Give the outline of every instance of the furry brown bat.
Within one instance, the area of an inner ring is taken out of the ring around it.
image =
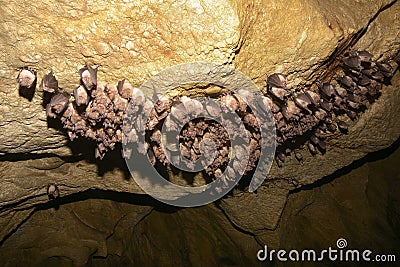
[[[47,104],[46,111],[47,116],[53,118],[57,117],[57,114],[61,114],[66,108],[68,105],[70,97],[70,96],[71,95],[64,91],[62,91],[57,93],[51,98],[50,103]]]
[[[288,89],[285,75],[278,73],[268,76],[266,80],[266,95],[258,105],[259,109],[254,114],[238,92],[223,92],[213,96],[226,105],[222,108],[213,102],[204,106],[205,110],[213,117],[217,118],[228,109],[234,111],[243,122],[250,142],[249,149],[250,159],[246,168],[247,172],[253,170],[260,154],[260,144],[261,140],[256,118],[259,113],[265,113],[270,109],[275,120],[277,153],[276,158],[278,166],[282,166],[292,152],[296,159],[301,161],[302,157],[297,148],[307,147],[313,155],[324,152],[328,149],[329,135],[338,131],[346,134],[350,128],[347,122],[358,118],[363,111],[379,96],[382,85],[388,84],[396,69],[391,61],[376,62],[368,52],[351,50],[340,57],[341,63],[329,79],[308,86]],[[171,99],[165,96],[154,93],[153,102],[147,100],[142,92],[124,80],[120,81],[117,86],[97,83],[96,69],[87,65],[81,71],[81,86],[79,90],[89,91],[88,98],[76,103],[70,102],[68,94],[55,94],[48,106],[48,116],[60,118],[71,139],[81,136],[94,140],[97,144],[96,156],[101,158],[121,141],[124,134],[124,145],[128,146],[124,156],[130,156],[133,145],[137,145],[141,153],[150,153],[153,164],[166,165],[170,163],[163,151],[160,141],[160,126],[165,123],[168,133],[178,135],[180,142],[176,147],[176,151],[180,149],[184,157],[195,161],[201,156],[200,145],[207,137],[215,142],[216,150],[216,158],[210,166],[206,166],[206,173],[215,178],[227,168],[230,152],[229,137],[224,128],[212,120],[200,118],[186,124],[181,131],[179,126],[189,113],[194,113],[203,108],[204,103],[186,96],[176,96]],[[143,115],[146,111],[150,116],[146,122]],[[75,99],[80,99],[78,89],[75,93]],[[146,137],[139,135],[140,131],[146,131]],[[193,163],[187,163],[189,168],[193,168]],[[173,161],[181,161],[174,155]],[[122,124],[126,115],[129,119]],[[82,109],[78,109],[77,105],[82,105]],[[229,123],[226,129],[231,129]],[[126,114],[128,109],[131,114]],[[231,171],[236,172],[235,167]]]
[[[22,87],[29,89],[32,89],[34,86],[37,78],[36,75],[37,74],[35,70],[33,68],[29,67],[23,67],[20,71],[16,79],[17,83]]]
[[[79,70],[79,73],[81,77],[81,81],[87,90],[89,90],[89,91],[95,88],[97,84],[97,66],[93,67],[86,63],[84,67]]]
[[[286,89],[286,79],[285,75],[284,75],[280,73],[275,73],[267,77],[267,85],[271,87],[276,87]]]
[[[74,94],[75,102],[78,105],[76,106],[86,105],[88,104],[90,99],[88,94],[84,86],[80,85],[80,86],[74,89],[73,94]]]
[[[54,183],[50,183],[49,185],[48,183],[47,190],[47,194],[50,200],[53,200],[59,197],[60,195],[59,188],[58,190],[58,185]]]
[[[49,73],[44,75],[40,84],[40,89],[44,91],[45,92],[52,93],[56,93],[58,90],[58,82],[54,75],[52,69]]]

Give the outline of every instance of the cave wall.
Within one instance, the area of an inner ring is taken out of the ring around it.
[[[210,205],[196,208],[180,209],[158,203],[149,197],[101,191],[88,192],[60,199],[57,206],[51,203],[40,206],[21,227],[1,243],[0,257],[4,266],[174,266],[287,266],[286,263],[272,262],[259,262],[256,257],[257,251],[267,244],[269,250],[276,249],[326,249],[330,246],[335,248],[337,239],[346,238],[349,248],[367,248],[375,253],[388,254],[397,252],[400,241],[399,231],[400,227],[399,192],[400,174],[397,167],[400,157],[399,141],[387,149],[372,153],[348,167],[340,170],[312,185],[289,193],[287,202],[276,228],[272,230],[265,229],[254,235],[235,227],[225,214],[224,210],[216,205]],[[320,266],[320,262],[315,263],[307,262],[307,266]],[[324,266],[337,266],[330,262],[324,262]],[[304,266],[304,263],[298,262],[290,266]],[[357,261],[348,265],[357,267]]]
[[[400,11],[400,4],[396,1],[274,1],[127,1],[110,3],[106,1],[51,1],[31,2],[21,0],[3,3],[1,8],[0,63],[0,155],[1,188],[0,201],[0,238],[3,239],[22,224],[34,210],[34,206],[48,202],[46,191],[48,183],[58,183],[62,197],[92,189],[143,194],[131,178],[117,152],[101,163],[93,158],[93,148],[88,144],[72,144],[61,130],[49,127],[42,104],[42,92],[37,90],[31,102],[20,96],[15,79],[21,66],[31,66],[37,70],[39,79],[52,68],[61,87],[70,93],[79,83],[78,69],[86,62],[99,64],[99,80],[115,83],[123,78],[138,86],[152,75],[165,68],[176,64],[194,61],[205,61],[229,64],[247,75],[263,90],[265,73],[282,72],[287,74],[289,87],[307,86],[329,74],[329,63],[332,58],[349,47],[368,50],[378,59],[386,59],[398,51],[400,46],[399,36],[400,22],[395,18]],[[348,135],[333,135],[328,141],[328,149],[325,155],[311,156],[308,151],[302,151],[303,163],[290,158],[281,169],[274,165],[266,181],[257,194],[237,191],[221,201],[220,206],[233,225],[248,233],[259,234],[277,227],[290,190],[312,183],[363,157],[368,153],[382,149],[393,143],[400,136],[400,125],[396,115],[400,112],[399,75],[395,75],[391,86],[384,87],[382,95],[351,127]],[[27,5],[31,8],[20,8]]]

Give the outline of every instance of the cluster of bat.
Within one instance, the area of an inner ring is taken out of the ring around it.
[[[93,140],[97,143],[95,154],[96,158],[102,159],[108,151],[114,149],[118,143],[124,142],[125,148],[122,156],[129,158],[133,148],[128,144],[137,143],[139,153],[148,154],[152,164],[168,165],[169,161],[163,151],[161,127],[164,123],[171,124],[166,128],[173,129],[183,119],[188,111],[205,108],[210,114],[219,112],[213,105],[199,106],[203,104],[186,96],[178,96],[171,99],[155,93],[153,97],[154,107],[141,91],[124,80],[120,81],[117,85],[97,83],[97,68],[87,64],[79,72],[81,77],[80,84],[73,92],[73,96],[57,86],[58,82],[52,71],[44,76],[39,86],[44,92],[44,99],[47,104],[46,113],[49,118],[60,119],[71,140],[80,136]],[[396,69],[387,62],[375,62],[369,52],[351,50],[342,57],[340,74],[336,76],[329,82],[322,83],[305,90],[288,89],[286,85],[286,77],[278,72],[266,78],[267,92],[263,102],[272,112],[275,119],[277,150],[275,159],[279,167],[294,150],[295,157],[301,162],[303,156],[293,149],[305,144],[313,155],[326,152],[326,136],[336,131],[347,132],[348,126],[346,117],[354,121],[364,109],[378,97],[383,84],[388,84]],[[197,160],[200,156],[202,139],[209,138],[214,141],[217,153],[213,162],[204,169],[211,177],[219,177],[226,167],[230,156],[230,143],[228,134],[223,127],[213,120],[198,118],[186,124],[179,133],[179,147],[184,157],[192,161]],[[250,159],[246,168],[246,172],[255,168],[260,155],[260,143],[261,137],[257,120],[251,110],[236,93],[225,93],[219,96],[219,100],[235,111],[243,121],[250,144],[249,151]],[[23,68],[16,79],[20,87],[31,88],[36,86],[36,72],[30,68]],[[131,119],[123,123],[130,102]],[[138,136],[136,130],[146,131],[146,137]],[[150,113],[147,122],[142,114],[146,114]],[[173,119],[166,120],[169,113]]]
[[[349,130],[346,117],[353,121],[366,109],[368,105],[378,98],[383,84],[388,85],[397,68],[393,67],[387,62],[372,61],[372,55],[366,51],[359,51],[351,50],[341,58],[339,74],[329,82],[321,83],[306,90],[287,89],[285,76],[281,74],[273,74],[266,78],[270,106],[276,120],[277,140],[276,163],[281,167],[287,156],[291,155],[293,148],[299,147],[299,136],[303,141],[300,145],[306,144],[313,155],[326,152],[326,136],[338,131],[345,133]],[[297,160],[302,161],[301,153],[296,152],[294,154]],[[398,65],[398,57],[395,61]]]
[[[261,149],[261,136],[258,120],[240,94],[225,91],[219,98],[220,104],[213,101],[204,101],[184,96],[177,96],[170,99],[162,95],[153,94],[154,109],[148,110],[146,102],[142,107],[139,101],[130,101],[131,106],[127,113],[127,118],[124,122],[123,131],[126,135],[123,141],[125,146],[124,157],[129,158],[136,145],[139,152],[143,154],[147,153],[153,166],[159,163],[166,166],[171,162],[176,166],[184,165],[187,170],[194,170],[196,161],[202,156],[200,166],[212,179],[221,177],[226,168],[230,177],[234,177],[236,170],[244,170],[244,175],[254,169],[260,157]],[[228,166],[231,154],[231,138],[242,138],[234,148],[236,157],[232,166]],[[164,152],[164,144],[168,146],[169,151],[178,152],[167,156]],[[231,137],[225,128],[216,120],[224,121],[226,127],[231,130]],[[144,139],[136,132],[144,130],[147,134]],[[269,135],[271,142],[262,141],[266,144],[273,144],[273,134]],[[264,111],[268,110],[267,101],[262,102]],[[231,112],[238,116],[224,120]],[[180,153],[184,157],[189,161],[181,161]],[[189,113],[196,117],[192,120],[189,120]],[[248,159],[243,152],[246,148],[248,153]],[[161,130],[164,124],[166,130],[164,134]],[[147,123],[144,115],[149,112]],[[239,123],[243,121],[243,128],[238,127]],[[166,139],[167,143],[162,144],[162,138]],[[212,144],[202,141],[207,140],[212,140]],[[173,142],[177,135],[179,142]],[[185,125],[181,125],[185,120],[189,121]],[[238,134],[240,128],[243,132]],[[210,164],[209,159],[214,159]]]
[[[79,71],[81,77],[80,84],[73,92],[73,101],[71,95],[59,88],[58,83],[52,71],[43,77],[40,87],[46,94],[51,96],[45,98],[49,99],[46,109],[47,118],[59,118],[67,132],[71,141],[78,137],[84,137],[96,141],[95,157],[103,159],[107,151],[114,149],[117,144],[122,142],[122,127],[125,111],[128,105],[129,99],[138,103],[144,102],[145,98],[142,92],[124,80],[120,81],[117,86],[111,84],[97,83],[97,67],[92,67],[88,64]]]

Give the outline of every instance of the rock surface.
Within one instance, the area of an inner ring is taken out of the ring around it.
[[[255,235],[240,231],[224,215],[224,211],[212,205],[198,208],[178,209],[165,206],[146,196],[130,198],[131,194],[125,195],[113,192],[95,191],[72,195],[60,200],[57,210],[50,204],[40,205],[27,221],[2,243],[0,250],[0,257],[4,266],[28,265],[33,266],[137,266],[161,265],[166,266],[264,266],[270,262],[258,262],[256,256],[258,250],[267,244],[269,250],[276,249],[314,249],[318,251],[331,247],[335,248],[337,239],[346,238],[349,248],[368,248],[374,253],[388,254],[397,252],[400,239],[400,216],[398,187],[400,180],[397,164],[400,159],[399,141],[389,149],[371,154],[344,170],[339,171],[304,190],[298,190],[289,194],[286,206],[274,231],[266,229],[258,231]],[[255,223],[249,219],[254,217],[268,225],[267,217],[263,212],[264,217],[260,219],[256,214],[248,218],[249,223]],[[273,266],[286,266],[287,262],[283,264],[275,261]],[[330,262],[326,262],[326,266],[335,266]]]
[[[123,245],[125,231],[131,229],[145,217],[153,208],[142,204],[123,203],[106,199],[76,199],[71,203],[65,202],[58,208],[49,208],[35,212],[33,216],[18,229],[17,233],[3,243],[0,253],[0,257],[6,266],[15,266],[19,265],[30,266],[46,266],[54,264],[65,266],[82,266],[88,263],[89,255],[96,257],[105,257],[109,254],[118,255],[123,255]],[[103,193],[102,198],[107,197]],[[26,248],[21,252],[22,247]]]
[[[99,79],[114,83],[126,77],[133,85],[140,85],[151,75],[169,66],[192,61],[207,61],[223,63],[229,62],[233,54],[231,47],[235,46],[239,38],[239,20],[229,3],[225,1],[208,1],[206,5],[201,5],[199,1],[168,2],[158,2],[127,1],[111,4],[107,1],[99,0],[85,3],[80,1],[60,2],[49,1],[34,3],[27,1],[9,2],[2,6],[3,15],[0,21],[2,35],[0,40],[1,54],[0,66],[3,83],[0,88],[2,103],[9,103],[1,106],[0,120],[3,133],[0,142],[0,153],[48,153],[65,154],[66,137],[53,130],[48,130],[39,91],[31,102],[19,97],[14,78],[18,75],[17,69],[28,65],[36,69],[40,78],[52,68],[59,82],[59,86],[70,92],[79,84],[79,75],[77,71],[88,61],[100,64]],[[26,9],[20,6],[30,6]]]
[[[320,251],[329,247],[336,248],[336,241],[340,238],[346,239],[348,249],[370,249],[375,254],[397,254],[400,239],[399,234],[399,206],[393,206],[398,204],[399,196],[397,188],[400,180],[399,170],[396,166],[400,159],[399,141],[392,147],[378,153],[373,153],[362,160],[357,162],[350,168],[339,171],[329,178],[322,181],[319,186],[290,194],[277,231],[279,233],[275,239],[275,244],[267,238],[268,234],[257,237],[261,243],[269,244],[270,249],[294,247],[298,249],[312,248]],[[309,266],[319,266],[315,262]],[[335,266],[327,261],[328,266]],[[283,263],[276,266],[285,266]]]
[[[0,197],[0,241],[23,223],[33,211],[35,206],[47,202],[46,189],[48,183],[58,183],[62,197],[92,189],[97,189],[142,194],[129,175],[122,160],[116,155],[108,156],[101,164],[92,158],[93,149],[90,144],[71,144],[62,131],[49,127],[42,104],[42,92],[37,91],[31,102],[20,95],[15,80],[19,67],[30,66],[37,70],[39,79],[52,68],[61,86],[70,93],[79,83],[78,69],[86,62],[100,64],[99,79],[114,83],[123,78],[138,86],[152,75],[165,68],[176,64],[194,61],[205,61],[231,64],[251,78],[262,89],[265,73],[280,72],[288,74],[289,86],[306,86],[329,74],[331,58],[350,46],[370,51],[378,58],[386,59],[400,49],[399,22],[396,18],[400,12],[400,2],[387,0],[377,1],[319,1],[278,3],[274,1],[167,1],[125,1],[118,4],[100,0],[88,2],[77,1],[61,2],[48,1],[34,2],[21,0],[5,2],[1,7],[0,64],[0,155],[1,190]],[[303,163],[290,159],[281,169],[274,165],[265,184],[257,195],[241,192],[221,201],[220,206],[233,224],[246,232],[256,233],[277,227],[289,190],[313,183],[369,153],[390,146],[400,135],[400,123],[396,116],[400,111],[400,74],[393,78],[393,85],[384,88],[381,98],[368,109],[351,127],[348,135],[334,136],[329,140],[326,155],[311,156],[307,151],[302,151]],[[399,224],[395,215],[392,222]],[[20,7],[29,5],[29,9]]]

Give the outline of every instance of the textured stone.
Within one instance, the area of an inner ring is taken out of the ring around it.
[[[178,210],[169,210],[169,212],[153,212],[135,227],[130,238],[132,243],[124,255],[129,266],[153,266],[157,265],[164,266],[256,266],[258,262],[255,255],[259,248],[253,237],[236,230],[229,222],[220,210],[216,209],[212,204],[204,207]],[[147,251],[143,248],[148,248],[151,250]],[[154,250],[151,248],[159,248]]]
[[[163,1],[126,1],[119,3],[98,0],[84,3],[80,1],[59,2],[49,1],[35,2],[21,0],[2,2],[0,24],[0,79],[0,154],[5,154],[0,163],[1,181],[0,192],[1,239],[21,224],[30,214],[34,206],[47,201],[46,188],[49,182],[58,182],[62,198],[91,188],[136,193],[142,193],[129,176],[120,158],[109,156],[101,164],[93,159],[93,148],[89,145],[69,143],[64,133],[48,126],[42,104],[42,92],[36,92],[31,102],[19,94],[15,79],[19,68],[28,65],[38,70],[39,79],[52,68],[61,87],[70,92],[77,86],[79,78],[77,71],[85,62],[100,64],[99,79],[115,83],[124,77],[135,85],[139,85],[152,75],[165,68],[176,64],[198,60],[230,63],[253,79],[261,89],[264,84],[265,73],[280,72],[288,74],[289,85],[307,85],[324,75],[329,77],[331,57],[350,46],[368,50],[378,58],[386,58],[399,50],[399,23],[396,19],[400,11],[400,3],[387,1],[287,1],[280,3],[273,1],[185,1],[181,2]],[[310,184],[368,154],[388,146],[400,136],[400,125],[396,116],[400,111],[400,78],[398,73],[393,80],[393,86],[385,87],[381,97],[351,127],[348,135],[334,136],[329,139],[327,154],[314,156],[303,150],[303,163],[290,158],[281,169],[274,165],[266,183],[268,190],[260,190],[259,196],[241,192],[222,201],[221,207],[234,224],[246,231],[257,233],[262,229],[273,229],[278,221],[288,191],[300,186]],[[267,219],[258,209],[272,210]],[[253,199],[253,204],[245,207],[242,199]],[[269,203],[258,203],[257,198]],[[251,214],[261,215],[253,218]],[[395,224],[397,217],[393,214]]]
[[[140,206],[138,202],[124,203],[103,199],[88,199],[61,205],[58,210],[51,208],[36,211],[27,222],[16,231],[12,236],[4,242],[0,250],[3,265],[8,266],[24,265],[29,266],[60,265],[67,260],[73,266],[104,264],[109,261],[109,266],[171,266],[173,262],[181,266],[189,264],[211,266],[234,264],[238,266],[253,266],[258,261],[253,255],[260,248],[254,238],[238,231],[231,225],[221,211],[211,205],[203,208],[180,210],[171,209],[168,213],[152,211],[148,205]],[[150,203],[143,198],[143,203]],[[209,224],[210,220],[216,224]],[[187,249],[176,249],[185,247]]]
[[[348,135],[336,135],[328,140],[327,152],[323,155],[319,154],[315,156],[311,156],[307,148],[300,152],[303,156],[303,160],[300,162],[293,156],[289,157],[285,162],[283,168],[279,168],[275,163],[273,165],[267,179],[274,181],[274,180],[281,181],[281,185],[277,188],[278,192],[282,192],[303,186],[315,182],[323,177],[327,176],[361,158],[371,152],[377,151],[387,147],[399,138],[400,134],[400,122],[397,117],[400,111],[400,74],[398,73],[394,79],[393,86],[385,87],[379,100],[370,107],[350,128]],[[223,207],[227,214],[236,225],[249,232],[257,232],[258,221],[265,220],[265,217],[259,218],[252,216],[238,216],[238,213],[255,214],[259,214],[260,209],[259,205],[263,205],[271,207],[273,203],[280,203],[275,208],[283,208],[286,201],[275,194],[268,194],[264,196],[265,199],[263,204],[255,205],[248,205],[236,210],[236,206],[246,205],[240,201],[244,198],[242,194],[252,195],[251,193],[245,192],[226,201],[225,199],[221,202],[226,204]],[[276,210],[268,213],[270,223],[264,226],[268,229],[274,229],[278,221],[281,210]],[[276,187],[275,182],[267,182],[272,187]]]
[[[243,71],[259,85],[262,85],[265,78],[265,73],[273,73],[277,72],[288,73],[303,73],[309,71],[306,75],[310,75],[326,57],[328,57],[336,47],[339,39],[343,37],[343,32],[338,29],[334,30],[329,29],[321,13],[317,11],[317,7],[312,2],[290,1],[281,2],[271,1],[253,1],[251,4],[246,1],[241,1],[237,8],[241,10],[242,32],[243,37],[239,52],[236,57],[235,63],[236,67]]]
[[[116,244],[114,235],[131,229],[153,209],[148,206],[133,205],[128,203],[121,203],[105,199],[86,199],[88,200],[62,204],[58,209],[50,208],[35,212],[30,219],[19,228],[12,236],[3,243],[0,252],[0,257],[4,266],[29,266],[60,265],[67,261],[74,266],[82,266],[89,263],[90,256],[97,257],[105,257],[110,253],[122,255],[123,251],[121,243]],[[108,251],[109,241],[113,241],[111,251]],[[123,239],[119,235],[117,241],[122,243]]]
[[[17,227],[31,214],[34,206],[45,203],[49,201],[47,194],[47,185],[51,183],[57,183],[60,192],[60,196],[63,197],[73,194],[83,192],[89,189],[111,190],[122,192],[142,194],[142,190],[130,179],[127,170],[111,165],[106,164],[101,167],[93,163],[89,163],[85,161],[69,162],[65,162],[58,158],[50,158],[32,159],[24,161],[0,161],[0,168],[2,181],[1,186],[2,190],[0,194],[1,199],[0,206],[0,222],[3,226],[0,232],[0,240],[6,236],[11,230]]]
[[[197,1],[174,2],[170,1],[127,1],[111,3],[100,0],[82,3],[81,1],[59,2],[49,1],[35,2],[23,1],[9,2],[2,4],[0,48],[0,76],[4,81],[0,86],[1,111],[0,116],[0,125],[3,133],[0,138],[0,153],[44,153],[71,154],[65,147],[66,138],[53,129],[48,130],[44,110],[41,104],[41,93],[37,92],[32,102],[18,96],[17,84],[15,82],[18,68],[28,65],[37,69],[39,80],[52,68],[59,82],[59,86],[70,92],[79,84],[78,69],[84,65],[85,61],[101,64],[98,75],[100,80],[116,83],[125,77],[134,85],[138,86],[151,75],[167,67],[185,62],[202,61],[225,63],[230,61],[233,55],[232,47],[236,45],[239,38],[238,19],[229,3],[225,1],[207,1],[204,5]]]
[[[314,182],[324,176],[326,176],[343,167],[364,156],[368,153],[382,149],[390,145],[400,137],[400,123],[396,115],[400,112],[400,92],[398,89],[400,86],[400,76],[398,72],[393,81],[393,85],[383,89],[381,97],[351,126],[347,135],[336,135],[329,139],[327,143],[327,152],[323,155],[319,154],[313,157],[307,156],[309,153],[306,149],[302,152],[305,157],[303,161],[299,162],[293,157],[286,162],[283,168],[278,168],[275,164],[270,173],[270,179],[277,178],[291,180],[296,187]]]
[[[332,3],[328,1],[317,1],[305,3],[294,1],[286,1],[282,3],[260,1],[249,4],[245,1],[238,4],[239,18],[249,23],[241,31],[245,33],[242,46],[234,61],[236,66],[255,81],[258,85],[262,85],[265,76],[260,74],[277,72],[294,73],[287,78],[297,85],[299,80],[307,83],[313,80],[324,72],[321,66],[336,49],[343,49],[348,45],[353,45],[359,49],[366,49],[377,55],[376,59],[385,58],[399,51],[399,22],[392,19],[400,12],[400,4],[389,1],[374,2],[360,1],[350,4],[346,1]],[[312,183],[347,165],[371,152],[385,148],[400,137],[400,125],[397,115],[400,111],[400,74],[393,78],[393,85],[383,89],[382,96],[355,123],[351,123],[351,127],[348,135],[335,135],[328,140],[327,154],[311,156],[307,148],[302,150],[303,162],[298,162],[293,155],[285,161],[283,169],[274,164],[268,176],[272,180],[285,181],[282,186],[288,190]],[[245,192],[227,201],[223,200],[225,212],[236,225],[249,232],[257,232],[257,219],[252,216],[238,216],[238,213],[259,214],[259,205],[250,205],[243,207],[241,211],[235,209],[243,198],[242,194],[250,194]],[[270,193],[265,201],[281,204],[274,206],[283,208],[286,201]],[[278,222],[281,210],[268,214],[271,221]],[[266,228],[273,229],[277,224],[271,223]],[[267,184],[271,187],[276,186],[273,182]],[[272,11],[263,13],[264,8]],[[388,28],[382,25],[394,25]]]
[[[271,183],[271,185],[263,186],[257,189],[257,193],[255,194],[244,193],[238,194],[233,197],[227,197],[221,200],[220,206],[230,218],[231,222],[241,229],[256,234],[264,230],[269,229],[273,230],[277,225],[286,202],[287,196],[289,191],[287,189],[281,188]]]
[[[373,154],[358,162],[349,170],[341,171],[317,185],[289,194],[288,201],[277,228],[273,231],[269,230],[260,231],[256,236],[241,232],[230,223],[220,210],[211,205],[199,208],[179,209],[158,205],[149,213],[154,202],[145,197],[133,198],[127,203],[117,202],[119,193],[107,194],[103,192],[81,195],[71,203],[65,203],[56,210],[49,205],[45,205],[31,215],[30,219],[5,241],[0,249],[0,256],[5,264],[14,265],[45,266],[43,265],[72,266],[83,264],[95,266],[123,266],[159,264],[163,266],[182,265],[206,265],[265,266],[266,262],[257,262],[256,253],[262,246],[267,245],[269,250],[312,249],[320,250],[336,246],[336,240],[341,237],[346,239],[350,248],[367,248],[382,254],[395,253],[399,240],[399,211],[397,185],[400,179],[397,164],[400,158],[399,141],[392,149]],[[86,245],[78,250],[76,243]],[[276,266],[286,266],[277,262]],[[90,196],[96,199],[85,199]],[[396,148],[395,152],[388,156]]]
[[[359,1],[328,1],[287,1],[283,2],[269,1],[238,1],[237,6],[238,13],[241,23],[241,42],[234,62],[236,67],[253,79],[261,87],[266,73],[280,72],[289,74],[289,85],[306,85],[318,78],[321,73],[327,70],[321,68],[332,55],[336,49],[340,50],[355,43],[354,38],[368,26],[370,20],[382,9],[394,2],[389,0],[372,2],[367,0]],[[386,50],[396,51],[392,41],[398,39],[398,27],[393,27],[393,31],[387,32],[381,24],[388,23],[392,26],[394,14],[399,7],[398,3],[386,11],[392,13],[387,17],[375,22],[375,27],[380,36],[390,40],[386,46],[381,44],[381,39],[377,38],[375,34],[370,34],[365,39],[377,45],[358,46],[363,49],[370,48],[370,52],[374,54]]]
[[[331,178],[337,178],[320,182],[320,186],[296,192],[289,195],[287,203],[281,219],[278,232],[279,238],[278,246],[271,247],[271,249],[290,248],[302,249],[307,248],[312,248],[319,251],[330,247],[336,247],[336,240],[340,238],[346,238],[349,248],[367,248],[376,253],[395,254],[400,239],[398,225],[394,222],[399,220],[399,206],[394,206],[393,200],[398,199],[399,195],[394,187],[399,184],[399,177],[398,163],[400,158],[399,141],[392,149],[387,150],[382,153],[376,153],[359,162],[345,172],[341,171]],[[258,240],[269,245],[261,235]]]

